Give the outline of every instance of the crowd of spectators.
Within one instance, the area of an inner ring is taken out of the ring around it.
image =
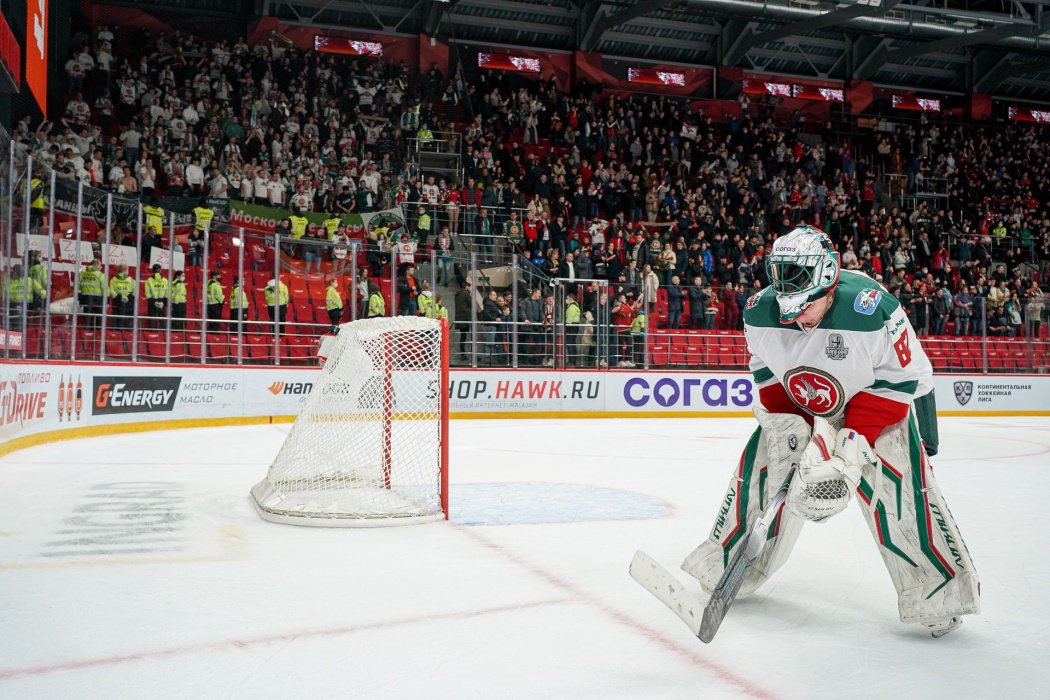
[[[835,128],[807,129],[798,114],[786,121],[742,102],[739,116],[717,124],[701,102],[607,91],[593,85],[560,86],[552,74],[533,81],[512,73],[487,70],[468,82],[459,71],[447,79],[436,65],[418,75],[395,63],[298,50],[274,35],[257,44],[208,42],[182,34],[147,34],[148,42],[118,42],[109,27],[75,38],[78,49],[66,64],[70,100],[61,124],[18,124],[14,136],[31,144],[34,155],[66,176],[123,194],[231,198],[301,211],[360,213],[408,202],[408,227],[423,246],[440,240],[445,285],[449,283],[452,240],[469,235],[488,254],[499,240],[521,254],[526,267],[569,281],[573,302],[599,317],[598,289],[606,290],[611,307],[631,308],[628,328],[642,314],[653,327],[739,330],[745,298],[766,283],[763,256],[774,238],[803,222],[824,228],[840,252],[844,268],[866,271],[898,297],[920,333],[1019,336],[1039,331],[1050,236],[1050,204],[1045,135],[1037,125],[967,124],[929,114],[896,130],[838,136]],[[408,156],[410,139],[454,130],[461,132],[462,182],[423,177]],[[506,297],[476,310],[489,323],[512,314]],[[524,289],[518,312],[525,319],[532,291]],[[575,280],[608,280],[606,287]]]

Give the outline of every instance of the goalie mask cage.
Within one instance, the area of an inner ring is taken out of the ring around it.
[[[251,499],[263,519],[289,524],[329,527],[402,525],[448,519],[448,320],[405,316],[361,320],[340,326],[335,345],[265,479],[251,488]]]

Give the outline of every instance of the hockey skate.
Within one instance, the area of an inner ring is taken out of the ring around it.
[[[962,625],[962,619],[958,616],[954,616],[939,621],[924,623],[924,626],[931,631],[932,636],[937,639],[944,636],[953,630]]]

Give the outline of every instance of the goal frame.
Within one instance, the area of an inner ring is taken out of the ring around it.
[[[449,324],[447,318],[439,318],[440,360],[438,390],[439,429],[438,452],[438,476],[440,513],[424,515],[393,515],[369,517],[355,517],[305,513],[293,515],[274,511],[264,507],[259,501],[255,491],[263,484],[269,481],[269,475],[251,490],[249,498],[259,516],[265,520],[276,523],[310,527],[368,528],[412,525],[449,519],[449,381],[450,335]],[[389,334],[383,341],[383,448],[382,463],[384,488],[391,489],[394,408],[393,389],[393,344]]]

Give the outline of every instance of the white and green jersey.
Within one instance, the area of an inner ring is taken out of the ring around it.
[[[846,417],[845,426],[876,437],[883,427],[899,421],[907,412],[913,399],[933,391],[932,368],[898,300],[876,282],[862,273],[842,270],[833,301],[822,321],[813,329],[805,329],[797,323],[781,324],[775,293],[768,287],[750,298],[744,310],[745,335],[752,357],[750,365],[763,406],[773,412],[792,412],[824,417],[833,422]]]

